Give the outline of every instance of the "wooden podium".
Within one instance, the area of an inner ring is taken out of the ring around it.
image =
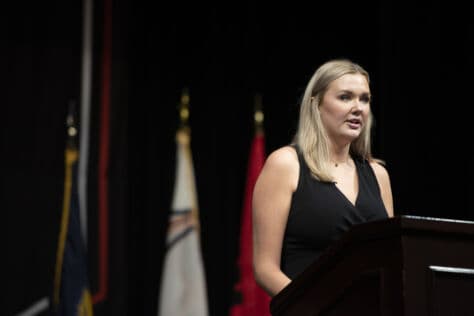
[[[270,306],[272,316],[335,316],[370,315],[385,316],[470,316],[474,315],[474,222],[410,216],[400,216],[386,220],[367,223],[355,226],[324,252],[322,256],[272,299]]]

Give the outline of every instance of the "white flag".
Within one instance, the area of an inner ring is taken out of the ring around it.
[[[189,132],[185,129],[180,129],[177,134],[176,176],[170,221],[167,236],[167,248],[165,256],[159,303],[159,311],[158,316],[208,316],[207,295],[200,243],[199,228],[198,205],[190,144]]]

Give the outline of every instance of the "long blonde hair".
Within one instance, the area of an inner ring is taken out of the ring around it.
[[[313,75],[306,87],[300,107],[299,122],[293,143],[297,144],[313,176],[320,181],[330,182],[334,180],[329,171],[328,167],[330,162],[328,137],[325,129],[322,123],[319,106],[331,82],[347,74],[362,74],[370,83],[368,73],[361,66],[346,59],[335,59],[327,62],[320,66]],[[371,153],[371,140],[372,114],[370,111],[368,119],[358,138],[353,141],[350,146],[350,153],[358,157],[372,161],[374,160]]]

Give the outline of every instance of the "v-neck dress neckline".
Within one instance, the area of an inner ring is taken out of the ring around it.
[[[332,182],[334,188],[345,201],[352,207],[357,209],[358,202],[361,190],[361,182],[360,180],[361,176],[359,170],[359,165],[357,161],[356,163],[356,159],[353,159],[356,171],[355,176],[356,174],[357,180],[357,190],[356,197],[354,203],[350,200],[344,192],[337,186],[336,182]]]

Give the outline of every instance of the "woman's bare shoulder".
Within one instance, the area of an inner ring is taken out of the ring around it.
[[[376,161],[371,161],[370,164],[377,178],[383,180],[389,180],[389,175],[387,169],[380,163]]]
[[[275,150],[275,151],[271,152],[266,161],[266,164],[274,168],[281,169],[279,168],[286,169],[290,169],[298,168],[298,159],[296,151],[292,146],[285,146]]]
[[[299,167],[298,157],[296,151],[293,147],[289,146],[284,146],[272,152],[271,153],[266,160],[262,173],[264,174],[266,179],[273,185],[278,183],[284,186],[287,185],[291,188],[292,191],[296,190],[297,184],[298,183]]]
[[[387,170],[383,165],[378,162],[373,161],[375,162],[371,162],[371,166],[373,169],[379,185],[383,201],[389,217],[393,217],[394,213],[393,206],[393,199],[392,194],[389,174]]]

